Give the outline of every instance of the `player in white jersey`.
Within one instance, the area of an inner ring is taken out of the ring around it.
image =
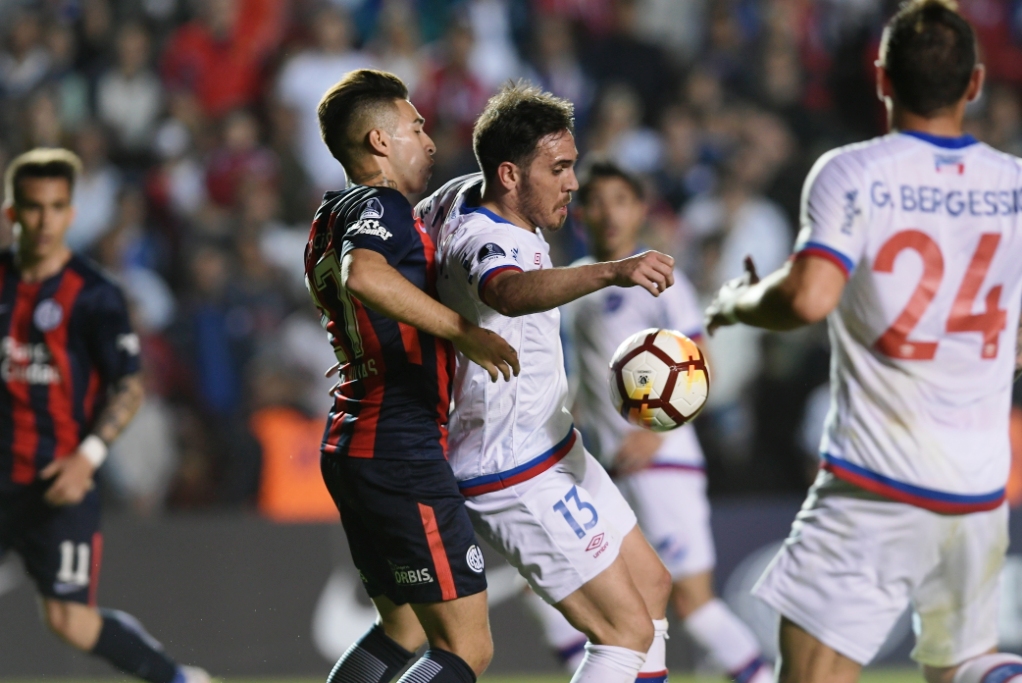
[[[698,342],[703,332],[703,316],[693,287],[682,273],[675,269],[673,286],[656,299],[637,289],[610,287],[587,295],[562,307],[562,324],[575,391],[573,411],[588,448],[608,470],[636,514],[639,525],[672,575],[671,605],[687,632],[738,683],[769,683],[773,670],[763,659],[754,635],[713,592],[715,554],[710,525],[703,454],[692,424],[661,434],[629,425],[612,406],[608,390],[609,363],[618,345],[637,331],[649,328],[677,329]],[[646,220],[647,207],[641,182],[609,160],[597,159],[586,164],[580,178],[579,205],[595,257],[582,258],[575,265],[622,259],[638,252],[639,233]],[[566,623],[562,615],[530,593],[527,604],[542,623],[547,641],[571,670],[576,669],[586,637]]]
[[[739,322],[780,331],[828,317],[832,350],[832,401],[821,446],[823,468],[784,546],[753,592],[781,612],[781,681],[852,681],[874,656],[897,618],[909,604],[914,608],[917,640],[913,654],[930,683],[999,683],[1022,675],[1022,657],[996,653],[999,576],[1007,544],[1007,511],[1003,495],[1009,467],[1008,421],[1022,286],[1022,164],[961,133],[966,103],[979,95],[983,79],[972,28],[947,2],[924,0],[906,4],[884,29],[878,64],[878,91],[888,106],[891,134],[826,154],[809,174],[803,196],[802,229],[791,263],[757,283],[754,270],[724,286],[707,312],[709,328]]]
[[[523,371],[501,387],[487,381],[458,356],[449,440],[449,459],[478,534],[503,553],[529,582],[532,589],[557,608],[590,639],[586,655],[573,680],[612,683],[665,680],[664,641],[670,576],[635,524],[635,516],[604,470],[584,449],[565,405],[568,398],[557,307],[605,286],[641,286],[657,297],[673,283],[673,258],[651,251],[618,262],[554,269],[541,230],[557,230],[563,225],[576,180],[572,104],[525,84],[511,84],[489,101],[474,130],[474,150],[484,173],[451,183],[418,207],[426,225],[439,227],[438,288],[442,301],[477,325],[501,335],[517,350]]]

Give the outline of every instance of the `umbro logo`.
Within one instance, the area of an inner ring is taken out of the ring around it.
[[[604,542],[605,534],[601,532],[592,538],[586,549],[587,552],[598,549]]]

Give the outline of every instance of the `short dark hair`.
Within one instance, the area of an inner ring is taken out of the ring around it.
[[[549,135],[565,131],[574,132],[574,107],[570,101],[555,96],[526,81],[510,82],[491,98],[476,122],[473,135],[473,150],[486,181],[493,180],[501,163],[510,162],[524,169],[535,155],[538,142]]]
[[[70,191],[73,191],[75,182],[82,169],[82,164],[78,156],[69,150],[61,148],[36,148],[20,155],[10,162],[6,170],[4,182],[5,190],[5,205],[16,205],[21,202],[20,183],[24,178],[62,178],[66,180]]]
[[[364,135],[371,129],[380,125],[380,118],[394,113],[395,100],[408,99],[408,88],[395,74],[371,69],[360,69],[348,73],[325,93],[318,106],[318,115],[322,138],[333,156],[348,170],[364,153],[362,146]]]
[[[965,93],[977,61],[976,37],[971,26],[957,11],[955,3],[950,0],[908,0],[885,26],[880,49],[881,63],[891,81],[897,102],[918,116],[929,117],[959,101]]]
[[[601,157],[596,157],[586,160],[578,174],[579,182],[578,198],[583,205],[587,204],[594,186],[598,181],[608,179],[618,179],[626,183],[638,200],[644,200],[645,192],[642,184],[638,177],[627,171],[609,158]]]

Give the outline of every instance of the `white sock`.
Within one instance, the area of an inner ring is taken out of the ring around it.
[[[668,628],[668,619],[653,620],[654,630],[654,640],[646,655],[646,659],[637,676],[638,683],[666,683],[668,673],[666,663],[666,644]]]
[[[634,683],[638,673],[644,662],[646,657],[644,653],[617,646],[587,644],[585,646],[585,655],[583,661],[571,680],[571,683]]]
[[[960,665],[953,678],[953,683],[1005,683],[1022,675],[1022,657],[1008,653],[995,653],[980,656],[970,659]]]
[[[724,668],[730,678],[737,683],[768,683],[772,678],[769,665],[762,659],[759,645],[755,637],[747,626],[735,616],[722,600],[715,598],[691,614],[684,622],[684,628],[697,644],[704,648],[717,663]]]
[[[532,591],[523,591],[522,597],[528,610],[539,622],[543,630],[544,639],[564,666],[567,671],[573,672],[577,670],[585,656],[585,646],[587,639],[584,634],[574,628],[560,612]]]

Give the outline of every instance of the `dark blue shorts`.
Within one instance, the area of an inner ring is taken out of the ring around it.
[[[442,602],[479,593],[486,589],[483,559],[461,494],[449,465],[445,460],[390,460],[360,458],[324,453],[321,462],[325,483],[339,510],[353,560],[370,597],[385,596],[397,604]]]
[[[102,550],[102,537],[100,533],[100,503],[97,491],[92,489],[78,505],[54,507],[44,501],[45,484],[41,483],[31,485],[0,488],[0,556],[11,550],[18,554],[41,595],[64,601],[95,605]]]

